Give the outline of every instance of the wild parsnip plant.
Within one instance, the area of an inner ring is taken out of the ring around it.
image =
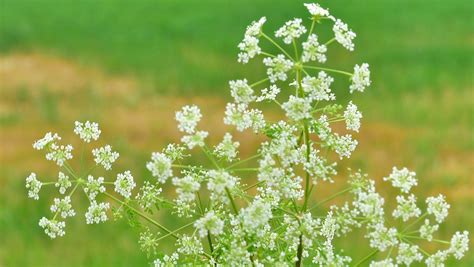
[[[212,145],[207,142],[208,132],[198,127],[202,114],[196,105],[185,106],[176,113],[178,128],[183,134],[180,144],[170,144],[160,152],[153,152],[146,166],[153,177],[138,188],[130,170],[116,174],[116,179],[94,175],[95,168],[103,168],[109,172],[120,154],[108,145],[92,149],[95,165],[86,172],[75,171],[68,162],[73,159],[73,146],[61,144],[61,137],[55,133],[49,133],[33,144],[33,148],[46,151],[46,159],[55,162],[60,168],[57,181],[41,182],[33,172],[25,179],[29,197],[37,200],[42,186],[56,186],[60,195],[52,201],[51,215],[40,219],[39,224],[48,236],[54,238],[65,235],[66,218],[77,215],[71,202],[84,198],[91,204],[84,216],[87,224],[103,223],[112,217],[126,216],[140,230],[139,245],[156,266],[192,265],[221,266],[357,266],[361,265],[380,266],[410,265],[423,262],[428,266],[442,266],[449,257],[460,260],[468,250],[468,231],[455,232],[450,241],[436,238],[435,233],[446,218],[450,206],[443,195],[428,197],[423,205],[411,191],[417,184],[416,174],[408,169],[395,167],[384,179],[400,192],[395,199],[397,206],[392,212],[384,208],[385,199],[376,191],[375,182],[360,171],[351,171],[345,188],[324,199],[319,199],[315,191],[334,181],[337,171],[337,163],[330,159],[348,159],[358,143],[349,132],[359,132],[362,114],[352,101],[343,106],[335,103],[336,93],[332,86],[335,77],[347,79],[349,93],[364,92],[371,83],[368,63],[357,65],[350,72],[323,66],[328,60],[326,54],[329,46],[338,44],[352,52],[355,47],[353,41],[356,35],[348,26],[317,4],[305,4],[309,12],[309,28],[305,27],[302,19],[296,18],[287,22],[274,33],[276,39],[264,30],[265,17],[253,22],[246,30],[243,41],[239,45],[238,61],[244,64],[255,58],[260,58],[266,68],[267,77],[257,81],[241,79],[228,82],[233,101],[227,104],[223,123],[232,126],[238,131],[250,131],[266,137],[254,155],[243,159],[239,158],[239,144],[230,133],[225,133],[220,143]],[[354,228],[365,232],[366,245],[374,250],[368,255],[357,255],[353,259],[336,247],[335,240],[349,238]],[[75,122],[74,131],[85,144],[98,140],[101,133],[96,122]],[[157,209],[182,218],[186,223],[171,229],[154,219],[152,215]],[[268,102],[282,110],[285,119],[277,121],[266,120],[262,111],[256,107],[261,102]],[[201,151],[208,159],[208,165],[185,165],[191,150]],[[323,42],[314,30],[330,23],[335,37]],[[267,41],[278,53],[274,54],[261,48],[260,41]],[[347,201],[325,208],[332,200],[343,195]],[[174,197],[166,197],[163,192],[171,184],[175,189]],[[345,124],[344,133],[337,133],[330,127],[336,124]],[[167,248],[172,244],[173,252],[168,255],[159,252],[164,243]],[[430,243],[438,244],[441,248],[435,251]]]

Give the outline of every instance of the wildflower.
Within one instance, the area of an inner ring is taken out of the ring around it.
[[[396,267],[397,265],[392,262],[394,261],[390,258],[388,259],[377,261],[372,261],[369,266],[370,267]]]
[[[53,239],[57,237],[64,236],[65,232],[64,230],[65,226],[65,222],[62,221],[50,220],[44,217],[42,217],[39,222],[39,226],[44,229],[45,233],[52,239]]]
[[[119,156],[119,152],[112,151],[112,147],[110,145],[106,145],[106,146],[98,148],[93,149],[92,152],[95,158],[94,159],[96,163],[97,164],[101,164],[104,168],[106,170],[110,170],[112,166],[112,162],[113,163],[117,160]]]
[[[324,71],[318,72],[318,77],[305,76],[302,80],[302,88],[303,90],[311,100],[321,101],[322,100],[328,101],[335,100],[335,95],[331,91],[330,87],[334,79],[326,74]]]
[[[108,220],[106,212],[110,207],[109,203],[102,202],[102,203],[97,204],[97,202],[93,201],[92,201],[89,207],[87,212],[85,213],[86,221],[87,224],[99,224],[100,222],[104,222]]]
[[[65,145],[67,146],[62,145],[58,145],[54,143],[50,145],[50,150],[46,155],[46,159],[49,160],[54,161],[59,166],[63,166],[63,165],[65,161],[73,158],[71,151],[74,149],[71,145]]]
[[[191,106],[187,105],[189,106],[184,106],[181,110],[181,111],[176,112],[176,113],[175,117],[179,124],[178,125],[178,129],[182,132],[188,133],[189,134],[193,134],[197,125],[197,123],[201,120],[202,116],[200,110],[197,106],[193,105]]]
[[[400,170],[395,167],[393,167],[392,172],[388,177],[384,177],[383,180],[386,181],[391,181],[393,187],[400,188],[400,190],[404,193],[408,193],[412,187],[417,185],[416,173],[408,170],[407,168],[400,169]]]
[[[330,10],[322,8],[319,4],[315,3],[305,3],[304,6],[308,9],[309,13],[313,16],[313,19],[317,20],[324,17],[328,17],[330,16],[329,11]]]
[[[352,93],[356,91],[364,92],[365,88],[366,88],[371,85],[370,74],[369,65],[366,63],[364,63],[360,66],[356,64],[354,68],[354,72],[351,79],[352,80],[352,84],[350,86],[350,93]]]
[[[238,62],[244,63],[248,63],[250,59],[261,53],[261,49],[259,46],[259,41],[258,37],[261,33],[261,29],[263,25],[266,21],[266,17],[262,17],[260,20],[252,22],[252,24],[248,26],[243,39],[238,45],[238,48],[242,51],[238,55]]]
[[[393,216],[396,218],[400,218],[401,216],[404,222],[413,217],[419,217],[421,213],[421,211],[416,205],[416,197],[412,194],[407,199],[406,197],[401,195],[396,197],[397,203],[398,203],[397,207],[393,212]]]
[[[238,131],[242,131],[252,126],[252,121],[250,117],[249,113],[247,110],[247,106],[244,104],[240,104],[228,103],[226,107],[225,115],[224,119],[224,123],[228,125],[235,125]]]
[[[414,262],[416,261],[417,262],[422,260],[423,259],[423,255],[419,252],[419,247],[416,245],[410,245],[403,242],[399,244],[398,250],[398,254],[396,258],[397,263],[399,264],[403,264],[409,266]]]
[[[26,179],[26,187],[28,190],[28,197],[33,199],[38,200],[39,198],[39,191],[40,191],[43,184],[38,179],[37,181],[36,175],[35,173],[31,173]]]
[[[302,19],[298,18],[289,21],[284,24],[286,25],[283,26],[275,32],[275,36],[278,37],[282,37],[285,44],[291,44],[293,40],[298,38],[307,31],[305,27],[302,24]]]
[[[354,45],[353,40],[356,36],[356,35],[352,30],[348,28],[347,24],[346,24],[339,19],[337,19],[333,27],[333,33],[334,31],[336,41],[342,45],[345,48],[350,51],[354,51]]]
[[[446,201],[444,195],[441,195],[441,194],[436,197],[428,197],[426,200],[427,206],[428,204],[427,210],[428,214],[432,214],[436,217],[435,218],[438,223],[442,223],[444,220],[448,215],[448,210],[450,206]]]
[[[271,207],[271,205],[261,199],[257,199],[251,203],[248,207],[244,209],[240,212],[240,216],[242,217],[243,225],[246,230],[255,230],[260,228],[267,224],[269,220],[273,217]]]
[[[69,176],[68,176],[61,172],[59,172],[58,176],[58,180],[55,184],[55,187],[59,187],[59,192],[60,194],[64,194],[68,188],[72,186],[72,184],[70,180],[69,181]]]
[[[176,187],[176,192],[178,195],[178,199],[182,202],[191,202],[195,200],[196,193],[200,188],[200,184],[193,175],[187,175],[179,179],[178,177],[172,179],[173,185],[177,186]]]
[[[315,34],[311,34],[308,38],[308,40],[302,44],[303,48],[302,59],[303,62],[316,61],[316,60],[320,63],[325,63],[327,59],[326,55],[325,54],[327,51],[327,47],[324,45],[319,44],[317,35]]]
[[[236,103],[242,103],[247,104],[253,101],[255,98],[253,89],[249,86],[247,81],[248,80],[245,79],[241,80],[229,81],[229,85],[231,89],[231,95],[234,99]]]
[[[87,143],[88,143],[92,140],[98,140],[99,137],[101,133],[101,131],[99,128],[98,123],[94,122],[91,122],[87,121],[84,123],[77,121],[75,123],[74,133],[76,133],[80,138],[81,139]]]
[[[224,136],[223,141],[216,146],[214,152],[218,157],[223,158],[229,161],[233,161],[237,156],[238,152],[238,150],[237,150],[241,143],[237,142],[233,142],[231,133],[226,133]]]
[[[187,255],[198,255],[203,253],[204,251],[202,244],[197,238],[196,236],[181,235],[176,244],[177,247],[177,251],[182,254]]]
[[[106,189],[104,185],[104,178],[99,176],[96,180],[92,175],[88,175],[88,178],[84,188],[84,191],[88,196],[90,200],[94,200],[96,197],[98,193],[104,193]]]
[[[432,241],[433,237],[433,233],[437,231],[439,227],[438,225],[431,225],[429,220],[427,219],[425,219],[424,223],[420,228],[419,230],[420,236],[421,237],[429,241]]]
[[[261,102],[265,100],[275,100],[277,95],[280,93],[280,89],[275,85],[273,84],[268,88],[266,88],[262,89],[261,94],[258,98],[257,96],[256,102]]]
[[[261,130],[265,128],[266,124],[263,113],[261,110],[255,109],[251,109],[247,114],[251,123],[251,127],[255,133],[257,133],[261,131]]]
[[[320,150],[316,150],[311,153],[309,157],[309,161],[304,163],[304,170],[309,173],[313,180],[313,184],[316,184],[318,179],[320,179],[324,181],[328,181],[333,182],[331,177],[337,174],[335,169],[336,163],[331,164],[327,164],[327,160],[323,158],[318,155],[319,151]]]
[[[173,253],[171,256],[167,255],[163,256],[163,260],[157,259],[153,262],[154,267],[163,267],[176,266],[178,262],[179,256],[177,253]]]
[[[356,147],[358,143],[358,141],[354,139],[352,139],[352,136],[348,134],[343,136],[340,136],[336,134],[335,135],[330,141],[329,144],[341,158],[345,157],[349,158]]]
[[[384,251],[388,248],[397,244],[398,243],[397,234],[397,230],[394,228],[387,229],[386,227],[381,224],[376,224],[372,232],[369,233],[367,237],[370,239],[370,245],[372,248],[376,248],[380,250],[380,251]]]
[[[448,250],[451,254],[453,254],[456,259],[460,260],[469,249],[469,236],[468,238],[469,232],[465,231],[461,233],[458,230],[453,236],[450,242],[450,246]]]
[[[61,137],[56,133],[47,132],[44,137],[34,142],[33,147],[34,149],[41,150],[45,148],[45,147],[47,148],[56,141],[62,140],[61,139]]]
[[[157,178],[159,183],[165,183],[167,179],[173,175],[171,167],[172,167],[172,163],[171,161],[165,154],[157,152],[153,152],[151,157],[152,161],[148,162],[147,161],[146,167],[152,174],[153,176]]]
[[[199,131],[192,135],[187,135],[182,137],[181,141],[187,145],[190,150],[196,146],[197,146],[201,147],[205,145],[204,139],[208,136],[208,132],[204,131]]]
[[[286,59],[284,55],[280,54],[276,57],[272,58],[268,57],[263,59],[263,64],[268,67],[267,70],[267,74],[271,82],[274,83],[278,80],[285,81],[288,77],[286,73],[287,72],[293,67],[293,62],[290,60]]]
[[[54,198],[54,203],[51,207],[51,212],[55,212],[59,214],[63,218],[71,217],[75,216],[75,212],[72,208],[70,196],[67,196],[63,199]]]
[[[140,233],[139,241],[138,242],[142,251],[146,252],[146,253],[148,257],[155,254],[159,244],[158,239],[154,233],[153,233],[148,229],[145,231]]]
[[[180,145],[174,144],[168,144],[168,145],[163,151],[164,154],[172,161],[178,160],[182,159],[187,156],[185,153],[185,147]]]
[[[288,101],[282,104],[282,108],[286,111],[286,116],[291,119],[298,121],[304,119],[311,118],[311,104],[308,100],[307,98],[301,98],[291,95]]]
[[[446,266],[444,264],[448,256],[448,252],[446,251],[439,251],[429,256],[425,261],[425,263],[427,267],[442,267]]]
[[[223,233],[224,223],[215,213],[214,211],[208,211],[204,216],[199,219],[194,223],[194,227],[198,230],[198,232],[201,238],[206,236],[209,233],[217,236]]]
[[[136,184],[134,181],[130,171],[124,171],[126,172],[117,174],[117,178],[115,182],[114,183],[115,187],[115,191],[124,197],[128,199],[131,195],[131,191],[135,188]]]
[[[358,132],[360,127],[360,121],[362,117],[362,115],[360,111],[358,111],[357,106],[352,103],[352,101],[350,101],[344,113],[344,117],[346,125],[347,130],[352,130]]]
[[[224,193],[225,189],[232,189],[237,183],[237,178],[232,176],[227,172],[223,170],[211,170],[207,172],[207,176],[209,177],[208,185],[207,186],[209,190],[213,193]]]
[[[159,195],[161,194],[162,190],[162,189],[157,187],[157,186],[152,184],[148,181],[145,181],[144,185],[141,187],[140,191],[137,195],[136,197],[137,201],[141,208],[142,208],[146,211],[151,212],[151,209],[158,203],[159,199]]]

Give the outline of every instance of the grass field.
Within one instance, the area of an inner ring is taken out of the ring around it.
[[[148,262],[136,245],[137,235],[122,221],[96,226],[86,226],[80,217],[69,220],[66,237],[51,242],[37,226],[38,219],[48,212],[50,199],[44,198],[37,203],[26,199],[23,179],[32,171],[46,175],[56,175],[56,169],[30,147],[33,141],[51,130],[62,133],[64,140],[73,140],[72,127],[74,120],[95,120],[103,125],[103,140],[117,148],[122,156],[116,169],[131,168],[140,177],[149,178],[143,164],[150,153],[179,138],[172,117],[175,110],[187,102],[202,104],[204,116],[204,127],[221,134],[222,113],[228,94],[227,80],[244,77],[256,81],[264,72],[259,64],[240,65],[236,63],[237,45],[247,24],[263,15],[270,21],[265,27],[270,34],[288,18],[307,16],[300,1],[217,1],[81,1],[67,2],[48,0],[0,0],[0,146],[0,266],[144,266]],[[404,165],[416,171],[420,179],[420,186],[416,189],[420,198],[443,192],[452,205],[449,220],[440,230],[440,237],[448,238],[456,230],[467,229],[474,233],[474,174],[474,99],[473,82],[474,60],[474,6],[470,0],[443,1],[433,0],[375,0],[353,1],[334,0],[321,2],[337,16],[342,18],[357,32],[356,51],[352,53],[336,47],[329,55],[328,65],[349,69],[356,63],[369,62],[373,75],[373,84],[366,94],[355,96],[354,100],[364,113],[363,127],[359,136],[360,146],[352,158],[340,167],[362,168],[379,180],[389,172],[392,165]],[[244,153],[250,153],[257,142],[245,135]],[[473,252],[457,266],[474,266]],[[342,102],[348,102],[347,88],[336,91]],[[329,36],[328,27],[321,25],[321,36]],[[365,250],[352,250],[351,254],[364,256]],[[173,220],[162,216],[170,225]]]

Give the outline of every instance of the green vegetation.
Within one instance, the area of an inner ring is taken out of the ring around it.
[[[162,144],[173,139],[171,115],[182,102],[170,104],[160,96],[169,95],[180,99],[192,96],[214,97],[228,97],[227,80],[244,77],[251,80],[263,71],[250,63],[255,73],[237,63],[237,43],[241,40],[246,24],[264,15],[271,21],[264,28],[270,34],[289,17],[307,16],[301,1],[240,0],[203,0],[177,1],[173,0],[111,1],[0,0],[0,57],[16,53],[38,53],[59,56],[86,67],[98,67],[113,75],[129,75],[137,78],[144,90],[124,96],[106,96],[93,84],[77,91],[57,91],[45,87],[33,88],[19,87],[5,89],[0,79],[0,237],[0,266],[145,266],[147,261],[136,246],[137,236],[123,221],[103,225],[86,227],[79,216],[68,221],[68,232],[64,238],[51,242],[36,225],[40,216],[48,210],[51,199],[41,199],[38,206],[25,198],[24,179],[30,171],[56,176],[31,147],[31,143],[48,129],[70,133],[75,119],[96,119],[104,125],[105,138],[126,156],[120,166],[137,166],[135,172],[148,179],[143,163],[152,151],[160,150]],[[440,230],[440,234],[448,236],[456,229],[467,228],[473,233],[473,207],[474,113],[473,72],[474,66],[473,25],[474,6],[470,0],[441,1],[437,0],[373,0],[355,1],[334,0],[321,3],[347,22],[357,34],[355,52],[349,53],[341,47],[328,56],[328,67],[333,62],[346,62],[349,70],[356,63],[367,62],[371,65],[373,85],[366,94],[353,98],[364,113],[365,118],[360,138],[360,148],[346,167],[363,168],[373,176],[381,178],[390,171],[390,164],[406,165],[417,171],[421,181],[418,191],[424,197],[442,191],[453,204],[449,220]],[[463,262],[464,266],[474,266],[473,252]],[[322,25],[322,39],[329,38],[329,25]],[[203,115],[211,115],[215,110],[208,106]],[[349,90],[341,86],[338,93]],[[164,218],[172,226],[172,219]],[[113,119],[123,115],[118,122]]]

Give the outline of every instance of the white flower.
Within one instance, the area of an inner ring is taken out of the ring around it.
[[[319,4],[315,3],[305,3],[304,5],[308,10],[311,15],[317,19],[323,17],[328,17],[330,16],[329,11],[330,10],[322,8]]]
[[[265,100],[275,100],[277,95],[280,93],[280,90],[276,85],[272,84],[269,88],[265,88],[261,90],[261,94],[258,98],[257,96],[256,102],[261,102]]]
[[[38,179],[37,181],[36,175],[35,173],[31,173],[26,179],[26,187],[28,190],[28,197],[33,199],[38,200],[39,198],[39,191],[40,191],[43,184]]]
[[[448,215],[448,210],[451,206],[446,202],[445,197],[445,196],[440,194],[436,197],[428,197],[426,200],[427,206],[428,204],[427,210],[428,214],[432,214],[436,217],[435,218],[438,223],[442,223],[444,220]]]
[[[45,233],[52,239],[53,239],[60,236],[64,236],[65,232],[64,230],[65,226],[65,222],[62,221],[50,220],[44,217],[42,217],[39,222],[39,226],[44,229]]]
[[[400,170],[395,167],[392,167],[392,172],[388,177],[384,177],[383,180],[386,181],[391,181],[393,187],[400,188],[400,190],[404,193],[408,193],[412,187],[417,185],[416,173],[408,170],[407,168],[400,169]]]
[[[62,140],[61,139],[61,137],[56,133],[47,132],[44,137],[34,142],[33,147],[34,149],[41,150],[45,148],[46,147],[48,147],[56,141]]]
[[[264,65],[268,67],[267,70],[267,74],[271,82],[274,83],[278,80],[285,81],[288,77],[286,73],[287,72],[293,67],[293,62],[290,60],[286,59],[284,55],[280,54],[278,56],[273,58],[269,57],[263,59],[263,61]]]
[[[306,98],[301,98],[291,95],[288,101],[282,104],[282,108],[286,111],[286,116],[291,119],[297,121],[304,119],[311,118],[311,105],[310,101]]]
[[[327,59],[326,55],[325,54],[327,51],[327,47],[324,45],[319,44],[317,35],[315,34],[311,34],[308,38],[308,40],[302,44],[303,48],[302,59],[303,62],[315,61],[316,60],[320,63],[325,63]]]
[[[165,267],[176,266],[178,263],[179,256],[177,253],[173,253],[171,256],[167,255],[163,256],[163,260],[157,259],[153,262],[154,266],[155,267]]]
[[[188,133],[189,134],[193,134],[197,125],[197,123],[201,120],[202,116],[200,110],[197,106],[193,105],[189,106],[189,105],[183,107],[181,111],[176,112],[176,113],[175,117],[179,124],[178,125],[178,129],[182,132]]]
[[[90,206],[89,206],[88,210],[85,214],[87,224],[99,224],[100,222],[104,222],[108,220],[106,212],[110,207],[109,203],[105,203],[103,202],[98,204],[94,201],[92,201]]]
[[[54,143],[50,145],[50,150],[46,155],[46,159],[49,160],[54,161],[59,166],[63,166],[63,165],[65,161],[73,158],[71,151],[74,149],[71,145],[65,145],[67,146],[62,145],[58,145]]]
[[[252,109],[247,113],[251,124],[251,126],[253,130],[255,133],[259,133],[263,128],[265,128],[266,123],[264,117],[263,112],[260,110],[256,109]]]
[[[64,194],[68,188],[72,186],[72,184],[70,180],[69,181],[69,176],[68,176],[61,172],[59,172],[58,176],[58,180],[55,184],[55,187],[59,187],[59,192],[60,194]]]
[[[199,239],[195,236],[182,235],[177,241],[176,243],[177,251],[182,254],[187,255],[198,255],[203,253],[204,251],[202,244]]]
[[[146,252],[148,258],[151,255],[155,254],[159,244],[158,242],[159,238],[155,237],[157,236],[149,230],[148,229],[145,231],[140,233],[139,241],[138,242],[142,251]]]
[[[216,146],[214,152],[218,157],[223,158],[229,161],[230,161],[234,160],[237,156],[238,152],[238,150],[237,150],[240,145],[240,143],[236,141],[237,142],[233,142],[231,133],[226,133],[224,136],[223,141]]]
[[[124,171],[126,172],[117,174],[117,178],[115,182],[114,183],[115,187],[115,191],[124,197],[128,199],[131,195],[131,191],[135,188],[136,184],[134,181],[130,171]]]
[[[421,213],[421,211],[416,205],[416,198],[413,194],[405,198],[406,197],[401,195],[396,197],[397,202],[398,204],[396,209],[394,210],[392,215],[396,218],[398,218],[402,217],[403,221],[405,222],[411,218],[414,217],[419,217]]]
[[[394,261],[390,258],[388,259],[387,259],[379,261],[372,261],[369,266],[370,267],[396,267],[397,265],[392,262]]]
[[[298,38],[307,31],[305,27],[302,24],[302,19],[298,18],[294,19],[286,22],[284,26],[283,26],[275,32],[275,36],[278,37],[282,37],[285,44],[291,44],[293,40]]]
[[[208,132],[204,131],[197,131],[195,134],[191,135],[182,136],[181,141],[187,145],[190,150],[196,146],[197,146],[201,147],[205,145],[204,139],[208,136]]]
[[[151,172],[153,176],[157,178],[158,182],[163,183],[165,183],[167,179],[173,175],[172,170],[172,161],[165,154],[157,152],[153,152],[155,153],[152,153],[151,161],[146,163],[146,168]]]
[[[212,235],[218,236],[219,235],[223,233],[224,223],[215,213],[214,211],[209,211],[202,217],[194,223],[194,227],[197,229],[199,234],[201,238],[207,236],[208,232]]]
[[[235,125],[238,131],[242,131],[252,126],[252,121],[250,117],[249,113],[247,110],[247,106],[244,104],[240,104],[228,103],[226,107],[224,122],[227,125]]]
[[[104,178],[99,176],[96,180],[92,175],[88,175],[88,178],[84,188],[84,191],[88,196],[90,200],[94,200],[98,193],[102,193],[106,191],[106,189],[104,185]]]
[[[231,89],[231,95],[234,99],[236,103],[242,103],[247,104],[253,101],[255,98],[253,89],[249,86],[247,81],[248,80],[245,79],[241,80],[229,81],[229,85]]]
[[[438,225],[431,225],[429,220],[427,219],[425,219],[424,223],[420,228],[419,230],[420,236],[421,237],[428,240],[428,241],[432,241],[433,237],[433,233],[437,231],[439,227]]]
[[[455,233],[452,238],[450,242],[450,246],[448,250],[451,254],[453,254],[456,259],[460,260],[469,249],[469,232],[467,231],[463,231],[462,233],[458,232]]]
[[[448,256],[448,251],[439,251],[429,257],[425,260],[425,263],[427,267],[442,267],[446,266],[444,264]]]
[[[98,148],[96,148],[92,150],[92,154],[94,155],[94,159],[96,163],[97,164],[101,164],[104,168],[106,170],[110,170],[112,166],[112,162],[113,163],[117,160],[119,156],[119,152],[112,151],[112,147],[110,145],[106,145],[106,146]]]
[[[423,255],[419,252],[419,247],[416,245],[410,245],[406,243],[400,243],[400,244],[398,248],[398,254],[396,260],[398,264],[404,264],[408,266],[410,266],[413,262],[417,261],[421,261],[423,259]]]
[[[179,200],[182,202],[191,202],[195,200],[196,194],[195,194],[200,188],[200,184],[193,175],[187,175],[179,179],[178,177],[172,179],[173,185],[177,186],[176,187],[176,191],[178,195]]]
[[[343,136],[340,136],[336,134],[335,133],[334,138],[329,139],[329,144],[339,156],[341,160],[344,156],[345,157],[349,158],[355,149],[358,144],[358,140],[352,139],[351,135],[347,134]]]
[[[327,160],[325,158],[318,156],[319,150],[316,150],[311,153],[309,157],[309,161],[304,163],[304,170],[308,172],[311,176],[313,180],[313,184],[316,184],[318,179],[320,179],[324,181],[328,181],[333,182],[331,176],[338,174],[335,169],[336,163],[331,164],[327,164]]]
[[[237,183],[237,178],[231,175],[227,172],[223,170],[211,170],[206,174],[209,178],[208,184],[207,186],[209,190],[213,193],[224,193],[226,188],[228,189],[232,189]]]
[[[357,106],[352,103],[352,101],[350,101],[344,113],[344,117],[346,125],[346,129],[351,130],[358,132],[360,127],[360,121],[362,117],[362,115],[360,111],[358,111]]]
[[[249,59],[250,59],[261,53],[261,49],[258,44],[260,43],[258,38],[261,33],[261,29],[266,20],[264,16],[257,21],[254,21],[248,26],[243,39],[238,45],[238,48],[242,51],[238,55],[238,62],[244,63],[248,63]]]
[[[347,24],[346,24],[339,19],[337,19],[334,24],[333,29],[335,36],[336,41],[338,42],[349,51],[353,51],[354,49],[354,45],[353,40],[356,36],[356,35],[352,30],[348,28]]]
[[[369,65],[366,63],[364,63],[360,66],[356,64],[354,68],[354,72],[351,78],[352,82],[352,83],[349,88],[350,89],[350,93],[352,93],[356,91],[364,92],[365,88],[366,88],[371,85],[370,74]]]
[[[159,199],[159,195],[161,194],[162,190],[163,189],[159,188],[155,185],[154,185],[147,181],[146,180],[144,184],[141,188],[140,191],[137,195],[136,197],[137,201],[141,208],[142,208],[146,211],[151,212],[151,209],[158,203]]]
[[[386,249],[395,245],[398,243],[397,234],[397,230],[394,228],[387,229],[386,227],[381,224],[376,224],[372,232],[370,232],[367,236],[370,240],[370,245],[372,248],[376,248],[380,250],[381,251],[385,251]]]
[[[273,216],[270,204],[266,202],[261,199],[257,199],[251,203],[247,208],[241,210],[240,215],[242,219],[244,229],[250,231],[258,229],[262,227],[268,223],[268,222]]]
[[[317,101],[326,100],[326,101],[335,100],[335,95],[331,91],[330,87],[334,79],[326,74],[324,71],[318,72],[318,77],[305,76],[302,80],[302,86],[303,90],[308,96],[310,98]]]
[[[99,137],[101,133],[101,131],[99,128],[98,123],[94,122],[91,122],[87,121],[84,123],[77,121],[75,123],[74,133],[76,133],[80,138],[81,139],[87,143],[88,143],[92,140],[98,140]]]
[[[54,203],[50,208],[51,212],[57,212],[63,218],[71,217],[75,216],[75,212],[72,208],[70,196],[67,196],[63,199],[54,198]]]

